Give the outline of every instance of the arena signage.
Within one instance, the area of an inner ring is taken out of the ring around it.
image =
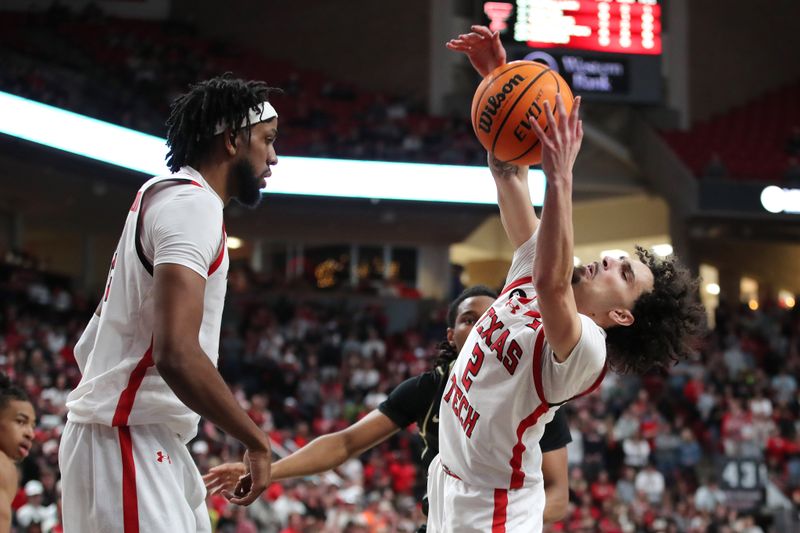
[[[625,94],[629,91],[629,80],[627,59],[622,57],[613,59],[567,54],[559,56],[560,61],[551,55],[541,51],[537,51],[527,55],[524,59],[543,62],[561,74],[574,92],[579,94],[594,93]]]

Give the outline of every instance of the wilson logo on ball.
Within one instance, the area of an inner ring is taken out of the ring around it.
[[[486,133],[490,132],[497,112],[506,100],[508,94],[510,94],[525,78],[519,74],[516,74],[506,83],[502,86],[501,90],[494,95],[489,97],[479,119],[479,128]]]

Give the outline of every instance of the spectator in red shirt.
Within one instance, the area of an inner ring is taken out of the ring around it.
[[[615,494],[615,486],[609,480],[609,476],[607,471],[603,470],[599,474],[598,478],[591,486],[591,495],[597,505],[602,505],[605,501],[613,498]]]

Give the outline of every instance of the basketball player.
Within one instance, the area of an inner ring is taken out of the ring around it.
[[[248,491],[230,500],[243,506],[255,500],[269,483],[270,442],[237,403],[216,369],[220,328],[228,266],[222,208],[233,198],[251,207],[260,201],[260,191],[277,160],[274,144],[278,130],[278,114],[268,101],[272,89],[262,83],[223,76],[199,83],[174,101],[168,121],[168,165],[173,174],[154,177],[141,186],[129,211],[111,266],[103,298],[74,351],[83,379],[67,399],[68,421],[62,438],[59,459],[62,475],[64,524],[66,533],[105,532],[211,532],[202,479],[185,445],[195,434],[200,415],[245,444],[247,467],[253,481]]]
[[[528,189],[528,169],[488,158],[497,191],[502,223],[515,250],[506,285],[498,299],[475,324],[450,373],[440,409],[440,453],[429,468],[428,491],[430,502],[428,532],[541,532],[545,502],[538,443],[545,425],[563,403],[593,391],[602,381],[608,365],[617,370],[642,373],[654,367],[666,367],[689,352],[691,340],[702,330],[704,311],[695,298],[697,282],[674,258],[661,261],[637,247],[638,260],[610,257],[583,267],[573,268],[572,171],[584,134],[579,116],[580,97],[568,117],[561,97],[556,97],[557,124],[548,101],[543,105],[548,127],[543,132],[535,118],[530,122],[542,145],[542,166],[547,182],[541,223],[534,212]],[[476,43],[491,55],[495,35]]]
[[[19,479],[16,464],[22,461],[29,453],[33,443],[35,423],[35,414],[34,409],[25,392],[19,387],[14,385],[5,374],[0,373],[0,533],[9,533],[11,529],[12,511],[11,504],[17,493]]]
[[[447,317],[447,340],[440,345],[440,353],[433,369],[405,381],[396,387],[378,408],[356,423],[341,431],[319,437],[287,457],[272,465],[272,479],[276,480],[318,474],[334,468],[376,446],[400,430],[415,422],[425,446],[421,457],[423,468],[427,469],[431,461],[438,453],[438,410],[449,370],[474,324],[496,299],[497,293],[484,286],[477,286],[464,290],[449,306]],[[540,445],[542,452],[542,467],[546,497],[545,522],[557,521],[565,517],[569,496],[566,446],[571,440],[565,416],[560,412],[546,427]],[[242,463],[220,465],[211,469],[204,478],[208,489],[212,493],[223,489],[232,490],[245,470]],[[422,506],[427,508],[427,497]]]

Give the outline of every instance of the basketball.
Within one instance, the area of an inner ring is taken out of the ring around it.
[[[543,103],[548,100],[557,121],[555,111],[556,95],[561,94],[568,114],[572,110],[573,96],[568,85],[560,75],[542,63],[530,61],[514,61],[499,67],[485,77],[476,90],[471,107],[471,116],[473,128],[482,146],[499,160],[520,165],[533,165],[541,162],[541,144],[529,122],[529,117],[535,117],[542,128],[547,131],[547,122]]]

